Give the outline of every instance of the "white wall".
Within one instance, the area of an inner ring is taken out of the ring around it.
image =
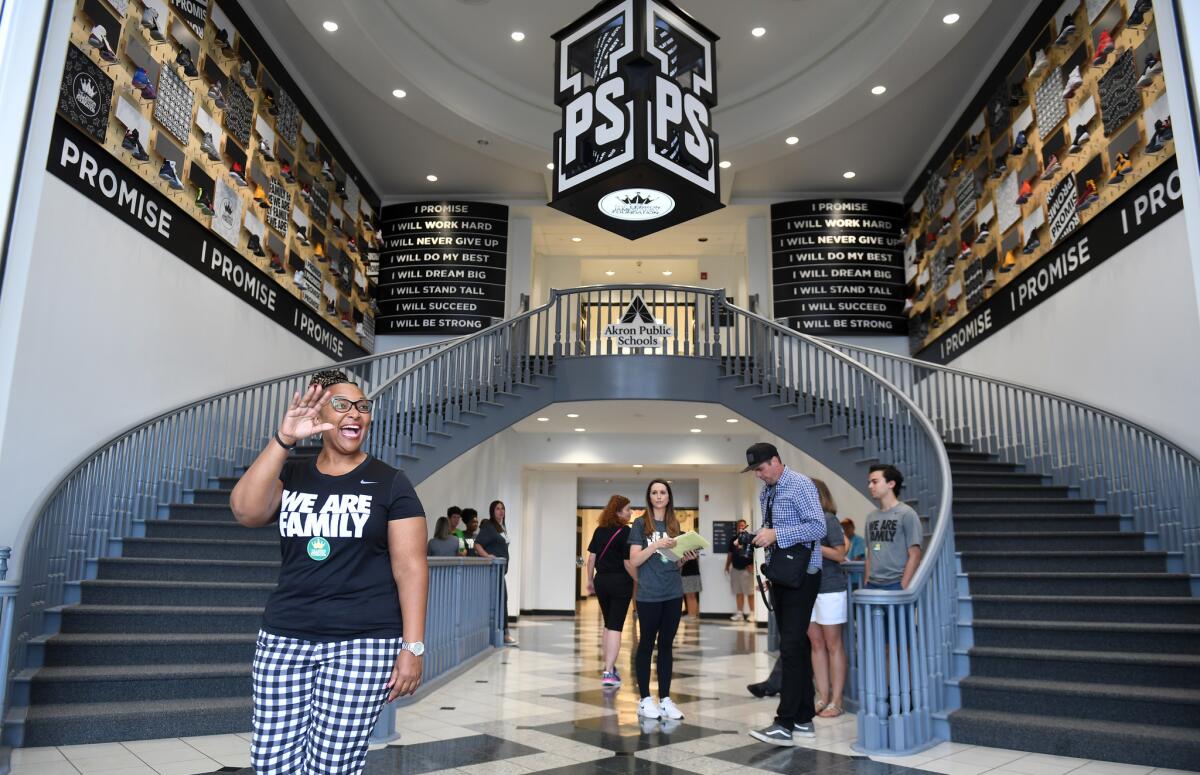
[[[0,515],[0,543],[14,545],[14,577],[34,506],[82,456],[124,429],[165,410],[231,387],[330,362],[328,358],[55,178],[46,175],[36,222],[35,252],[29,268],[14,359],[12,387],[0,441],[0,490],[6,493],[6,507]]]
[[[951,366],[1041,388],[1103,408],[1141,424],[1200,455],[1200,412],[1196,409],[1200,390],[1200,320],[1183,213],[1176,215],[1106,262],[952,362]]]

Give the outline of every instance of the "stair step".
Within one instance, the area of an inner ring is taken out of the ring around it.
[[[1121,515],[1083,513],[1079,514],[1012,514],[1008,515],[960,513],[956,509],[953,517],[956,535],[966,535],[974,533],[1036,532],[1071,532],[1120,531]]]
[[[978,572],[969,574],[968,583],[972,594],[1019,595],[1043,595],[1056,598],[1064,596],[1146,597],[1183,597],[1189,595],[1191,577],[1186,574],[1153,573],[1047,572]]]
[[[180,503],[173,503],[168,506],[168,519],[173,520],[196,521],[202,521],[220,523],[238,524],[228,503],[194,503],[190,504]]]
[[[979,572],[1071,571],[1075,570],[1118,573],[1125,572],[1165,572],[1167,565],[1168,553],[1157,551],[1128,552],[1080,551],[1033,552],[1009,551],[974,551],[960,551],[963,570],[970,575]]]
[[[1000,483],[979,483],[963,482],[956,476],[953,477],[955,499],[963,498],[972,499],[1005,499],[1016,498],[1039,499],[1065,499],[1070,497],[1070,487],[1058,485],[1048,485],[1040,483],[1026,484]]]
[[[250,606],[228,607],[189,607],[184,609],[174,606],[89,605],[61,606],[62,622],[61,633],[256,633],[261,625],[263,608]]]
[[[61,633],[34,639],[30,642],[42,644],[45,666],[100,665],[149,665],[179,663],[250,663],[253,657],[257,635],[255,631],[240,633]]]
[[[148,520],[146,524],[146,537],[165,538],[222,539],[232,540],[243,539],[264,540],[269,536],[278,538],[278,527],[273,524],[258,528],[249,528],[234,522],[221,522],[202,520],[172,518],[165,520]]]
[[[218,581],[252,583],[273,583],[277,581],[280,567],[279,560],[252,561],[248,560],[189,559],[167,559],[132,557],[122,557],[104,558],[99,561],[99,580]]]
[[[972,615],[978,620],[1093,622],[1113,621],[1127,623],[1187,624],[1200,625],[1200,599],[1189,597],[1083,596],[1056,595],[1051,589],[1037,595],[997,594],[971,594]]]
[[[1137,720],[1169,727],[1194,728],[1200,725],[1200,690],[1170,687],[1147,688],[1125,684],[1055,681],[1020,678],[969,676],[959,681],[964,708],[1018,713],[1027,708],[1037,708],[1040,714],[1066,718],[1111,721]]]
[[[247,661],[236,664],[190,664],[67,666],[45,667],[32,671],[30,690],[31,705],[80,704],[119,702],[132,700],[149,701],[249,696],[251,692],[250,674],[251,662]]]
[[[137,736],[150,739],[247,732],[251,729],[252,701],[248,691],[245,696],[223,698],[112,702],[108,703],[36,705],[29,708],[24,723],[25,728],[24,745],[30,747],[101,743],[129,740],[130,730],[137,730]]]
[[[1192,730],[1149,724],[1135,723],[1132,719],[1116,722],[1064,718],[1056,716],[1006,713],[961,708],[949,715],[952,741],[956,742],[1094,760],[1132,763],[1161,768],[1192,769],[1200,759],[1200,737]]]
[[[227,489],[223,487],[219,488],[197,488],[193,490],[192,495],[194,504],[198,504],[228,505],[232,486]]]
[[[1070,550],[1135,551],[1145,548],[1145,535],[1138,533],[1110,531],[1080,531],[1067,534],[1036,531],[1020,532],[1000,532],[995,530],[984,532],[961,532],[955,529],[955,548],[963,552],[978,550],[1000,551],[1005,550],[1051,550],[1055,549]]]
[[[951,462],[988,462],[995,461],[995,455],[985,452],[963,449],[947,449],[947,455]]]
[[[977,498],[959,497],[956,492],[953,502],[953,514],[958,515],[992,515],[999,516],[1077,514],[1097,514],[1102,502],[1090,499],[1018,498]]]
[[[1150,654],[1115,652],[981,647],[968,649],[971,676],[1020,678],[1064,681],[1126,683],[1142,686],[1167,686],[1200,690],[1200,656],[1169,654]]]
[[[1007,462],[978,460],[965,461],[950,459],[951,472],[956,476],[960,474],[985,473],[997,474],[1002,473],[1024,473],[1021,466]]]
[[[276,586],[276,582],[264,583],[245,583],[223,582],[112,580],[97,579],[81,582],[81,601],[82,605],[205,606],[221,607],[250,606],[263,607]]]
[[[127,537],[122,540],[122,558],[221,560],[280,561],[280,545],[277,537],[270,540],[218,540],[194,538],[137,538]]]
[[[1037,473],[1013,472],[1009,471],[997,472],[989,470],[981,472],[967,471],[962,471],[952,467],[953,480],[956,491],[963,485],[990,485],[994,484],[1003,485],[1007,484],[1016,485],[1040,485],[1050,482],[1049,478]]]
[[[998,621],[975,617],[971,627],[975,646],[1038,648],[1088,651],[1101,650],[1124,650],[1148,653],[1163,653],[1200,654],[1200,625],[1188,624],[1157,624],[1102,621]]]

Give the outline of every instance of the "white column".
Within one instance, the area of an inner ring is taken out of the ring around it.
[[[507,280],[506,317],[513,317],[521,313],[520,298],[522,294],[532,295],[532,220],[526,217],[510,218],[509,226]]]
[[[758,313],[767,317],[772,317],[772,306],[771,291],[772,283],[771,260],[770,227],[769,219],[765,217],[754,217],[747,220],[748,294],[758,296]],[[748,298],[745,305],[748,309]]]

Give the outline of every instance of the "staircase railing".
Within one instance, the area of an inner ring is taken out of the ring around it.
[[[67,585],[85,579],[88,559],[110,555],[113,539],[131,535],[135,521],[156,518],[159,505],[179,499],[184,489],[204,487],[210,477],[232,475],[238,467],[249,464],[275,429],[294,392],[304,390],[314,368],[223,392],[169,411],[124,432],[84,457],[36,508],[33,528],[24,548],[11,638],[4,640],[10,660],[0,664],[7,679],[25,666],[28,640],[46,633],[46,612],[64,604]],[[451,344],[440,342],[351,360],[338,365],[368,392],[427,355]]]
[[[976,449],[1053,476],[1057,483],[1079,487],[1083,497],[1105,499],[1109,512],[1132,515],[1136,531],[1157,533],[1161,550],[1182,553],[1187,573],[1200,574],[1200,460],[1178,445],[1133,422],[1096,407],[1038,389],[868,348],[839,345],[834,346],[874,370],[906,393],[937,426],[947,440],[970,444]]]
[[[870,369],[818,339],[804,336],[728,303],[722,291],[674,286],[617,285],[552,291],[548,304],[468,337],[412,365],[371,395],[377,405],[370,440],[374,453],[401,465],[481,415],[500,398],[541,376],[552,376],[556,362],[572,357],[678,356],[718,360],[722,375],[780,407],[792,407],[792,416],[838,439],[863,462],[876,458],[903,469],[909,495],[933,527],[924,559],[907,590],[899,592],[868,590],[853,595],[859,636],[851,658],[858,681],[859,746],[873,752],[905,752],[934,743],[934,716],[946,712],[956,624],[954,549],[950,513],[952,496],[949,463],[937,430],[912,399]],[[611,323],[618,323],[637,295],[657,322],[670,328],[651,346],[625,346],[601,330]]]

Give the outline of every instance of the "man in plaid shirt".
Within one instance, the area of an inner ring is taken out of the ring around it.
[[[799,552],[810,551],[806,575],[797,589],[776,583],[771,585],[771,599],[780,637],[780,657],[783,675],[779,703],[774,723],[764,729],[751,731],[750,736],[773,745],[791,748],[794,736],[815,737],[811,650],[807,632],[814,603],[820,587],[821,555],[818,544],[825,534],[825,518],[816,488],[811,479],[785,466],[781,461],[776,447],[768,443],[757,443],[748,448],[746,453],[747,465],[743,472],[753,471],[765,486],[759,496],[765,526],[757,532],[754,544],[766,549],[768,565],[774,552],[793,547]]]

